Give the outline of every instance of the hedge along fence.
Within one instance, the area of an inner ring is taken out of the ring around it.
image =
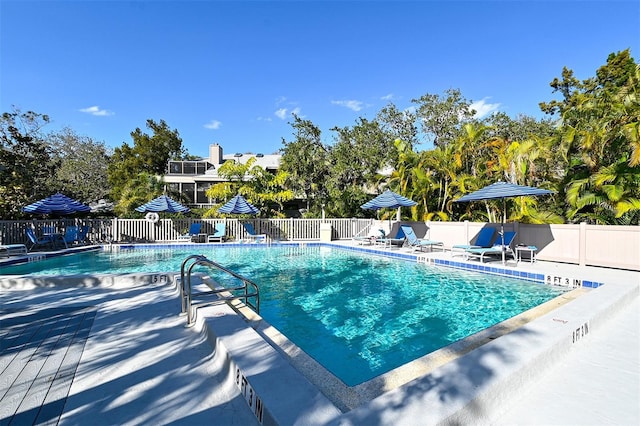
[[[226,236],[232,240],[241,240],[248,237],[242,222],[251,222],[256,232],[269,235],[271,239],[285,241],[320,241],[320,224],[331,224],[331,235],[334,240],[349,240],[358,235],[366,235],[371,225],[378,222],[369,219],[337,218],[317,219],[190,219],[160,219],[156,223],[142,219],[76,219],[9,221],[0,221],[0,240],[2,244],[25,243],[27,239],[25,233],[26,226],[33,227],[37,235],[41,235],[44,227],[55,227],[60,233],[68,226],[89,226],[88,240],[95,244],[150,242],[170,242],[187,233],[191,224],[197,222],[202,223],[201,234],[212,234],[216,223],[226,222]],[[640,270],[640,226],[611,226],[579,224],[547,225],[537,225],[514,223],[505,223],[504,230],[517,232],[514,244],[535,245],[538,249],[538,259],[572,264],[609,267],[633,270]],[[481,228],[486,227],[500,228],[500,224],[473,222],[385,222],[381,224],[394,235],[401,223],[411,225],[418,236],[440,241],[448,248],[454,245],[472,242]]]

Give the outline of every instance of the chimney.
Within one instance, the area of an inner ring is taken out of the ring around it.
[[[215,143],[216,144],[211,144],[209,147],[209,157],[210,163],[211,163],[216,166],[222,164],[223,154],[223,150],[221,146],[219,144]]]

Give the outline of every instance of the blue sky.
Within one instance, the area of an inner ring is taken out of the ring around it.
[[[311,121],[321,128],[324,142],[331,143],[335,134],[330,128],[354,125],[358,117],[373,119],[378,111],[392,101],[400,110],[413,106],[412,100],[428,93],[442,95],[446,89],[456,88],[482,112],[502,111],[513,117],[520,113],[542,118],[538,103],[554,97],[548,84],[567,66],[581,79],[593,76],[610,53],[630,48],[637,63],[640,59],[640,2],[634,1],[244,1],[62,1],[0,0],[0,106],[3,113],[13,106],[49,115],[53,122],[47,129],[53,131],[65,126],[112,147],[133,143],[129,134],[138,127],[147,132],[146,119],[165,120],[170,128],[178,130],[190,154],[207,156],[209,143],[218,142],[226,152],[273,153],[282,147],[282,139],[293,140],[291,112]]]

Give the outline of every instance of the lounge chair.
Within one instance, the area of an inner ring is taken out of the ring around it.
[[[257,234],[252,224],[250,223],[243,223],[243,225],[245,229],[247,234],[247,239],[244,241],[249,242],[266,242],[267,235],[265,234]]]
[[[491,248],[495,232],[495,229],[490,227],[485,227],[480,230],[473,244],[461,244],[453,245],[452,248],[451,255],[455,256],[456,254],[465,255],[466,250],[470,249]]]
[[[408,245],[413,248],[414,251],[417,250],[423,251],[424,247],[429,247],[430,251],[432,251],[434,246],[439,246],[444,252],[444,246],[443,242],[439,241],[435,241],[431,240],[418,238],[415,233],[412,227],[404,224],[401,228],[405,235]]]
[[[192,223],[190,226],[188,233],[178,236],[178,240],[186,240],[193,241],[195,236],[196,237],[197,237],[201,230],[201,223]]]
[[[479,257],[481,263],[484,262],[485,256],[492,255],[502,255],[504,250],[505,254],[510,254],[516,260],[515,254],[511,246],[517,232],[509,231],[504,233],[504,246],[503,244],[502,237],[498,236],[493,246],[489,248],[475,248],[467,249],[466,253],[468,257]]]
[[[207,240],[209,242],[217,242],[215,241],[223,242],[226,236],[226,224],[221,222],[222,223],[217,223],[215,224],[214,233],[210,235],[208,235]]]
[[[76,240],[78,244],[83,244],[87,243],[87,237],[89,229],[89,226],[82,226],[78,231],[77,237]]]
[[[53,246],[53,240],[50,236],[38,237],[35,234],[32,228],[26,228],[25,232],[28,239],[28,244],[30,244],[26,250],[31,251],[35,248],[50,246]]]
[[[385,237],[385,233],[381,226],[378,222],[374,222],[369,226],[367,235],[357,235],[353,237],[353,240],[357,242],[360,245],[370,245],[374,243],[377,239]]]
[[[62,240],[67,248],[68,248],[69,245],[73,245],[77,240],[78,236],[78,227],[76,226],[67,226],[65,230],[65,234],[63,235]]]
[[[10,244],[6,245],[0,245],[0,256],[4,256],[9,257],[13,255],[26,255],[28,251],[26,245],[22,244]]]
[[[398,246],[399,247],[403,246],[406,238],[405,234],[401,226],[394,237],[385,236],[376,240],[376,243],[382,244],[386,247],[390,248],[394,246]]]
[[[57,232],[56,226],[52,226],[44,225],[46,226],[42,226],[41,230],[42,230],[43,235],[56,234]]]

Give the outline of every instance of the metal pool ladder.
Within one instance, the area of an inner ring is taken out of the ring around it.
[[[222,301],[241,300],[258,314],[260,305],[259,290],[258,285],[246,278],[228,269],[217,263],[210,260],[205,255],[190,255],[182,262],[181,267],[180,296],[181,294],[181,314],[187,314],[187,326],[192,326],[195,322],[195,310],[199,307],[210,305]],[[239,280],[242,284],[235,287],[219,288],[213,288],[207,291],[195,292],[192,291],[191,280],[192,272],[195,266],[202,266],[221,271]],[[235,294],[232,292],[240,292],[240,294]]]

